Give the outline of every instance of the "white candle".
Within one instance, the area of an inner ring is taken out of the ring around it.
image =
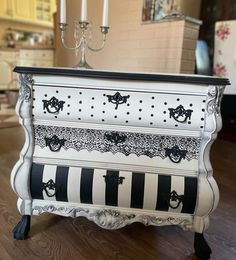
[[[108,27],[108,14],[109,4],[109,0],[104,0],[103,5],[103,15],[102,22],[102,26]]]
[[[66,0],[60,0],[60,23],[66,23]]]
[[[81,21],[87,21],[87,0],[82,0],[81,5]]]

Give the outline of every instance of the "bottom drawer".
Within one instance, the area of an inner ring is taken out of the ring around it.
[[[73,167],[33,163],[31,169],[30,188],[32,199],[51,200],[78,203],[101,205],[130,208],[137,208],[149,210],[155,210],[176,212],[193,214],[195,209],[197,196],[198,184],[198,179],[195,177],[169,175],[163,175],[140,172],[134,172],[114,170]]]

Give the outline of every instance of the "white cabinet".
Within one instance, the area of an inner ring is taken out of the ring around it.
[[[14,21],[18,21],[37,24],[52,27],[53,25],[53,14],[56,10],[56,0],[1,0],[0,3],[0,18],[9,19]]]
[[[0,17],[5,18],[11,18],[13,14],[11,6],[11,2],[8,0],[1,0],[0,5]]]
[[[16,76],[13,72],[14,67],[16,66],[19,55],[19,53],[15,51],[0,51],[0,90],[12,89],[16,89],[17,87],[16,80]]]
[[[39,67],[53,67],[54,61],[54,52],[53,50],[31,49],[19,49],[21,50],[17,50],[13,51],[13,50],[0,51],[0,90],[14,89],[18,89],[17,80],[16,74],[14,73],[13,72],[14,67],[18,65],[18,66]]]
[[[52,25],[53,23],[53,13],[56,12],[56,0],[36,0],[34,1],[35,7],[35,21],[45,25]]]
[[[53,67],[54,51],[52,50],[20,50],[19,59],[18,65],[21,66],[40,67]]]
[[[33,4],[32,0],[12,0],[13,12],[13,14],[12,18],[18,20],[27,21],[31,21],[31,23],[34,19],[34,13]]]

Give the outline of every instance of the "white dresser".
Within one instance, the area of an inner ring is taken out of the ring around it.
[[[44,68],[16,67],[15,72],[19,73],[20,85],[20,94],[16,109],[25,132],[25,144],[20,154],[20,158],[12,171],[11,178],[12,187],[19,197],[17,205],[23,218],[14,229],[14,238],[23,240],[28,234],[30,227],[30,216],[48,212],[65,216],[75,217],[84,216],[93,221],[102,228],[116,229],[135,222],[140,222],[146,225],[180,225],[183,229],[195,232],[194,246],[196,254],[202,259],[208,259],[211,251],[202,234],[208,227],[210,213],[216,208],[219,198],[217,185],[213,177],[209,154],[211,145],[221,127],[220,104],[224,88],[229,82],[224,78],[204,77],[185,75],[151,74],[113,72],[62,68]]]

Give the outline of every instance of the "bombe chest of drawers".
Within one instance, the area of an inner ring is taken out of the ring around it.
[[[19,197],[17,205],[22,216],[21,220],[14,229],[14,238],[23,240],[29,232],[31,216],[47,212],[70,217],[84,216],[93,221],[102,228],[116,229],[135,222],[140,222],[146,225],[180,225],[183,229],[195,232],[194,246],[196,254],[203,259],[208,259],[211,251],[202,234],[208,227],[210,213],[216,208],[219,198],[217,185],[213,177],[209,154],[211,145],[221,127],[220,104],[225,85],[229,84],[228,79],[185,75],[172,75],[141,73],[130,73],[58,68],[42,68],[16,67],[15,72],[19,73],[20,85],[20,94],[16,109],[25,132],[25,143],[18,161],[12,171],[11,178],[12,187]]]

